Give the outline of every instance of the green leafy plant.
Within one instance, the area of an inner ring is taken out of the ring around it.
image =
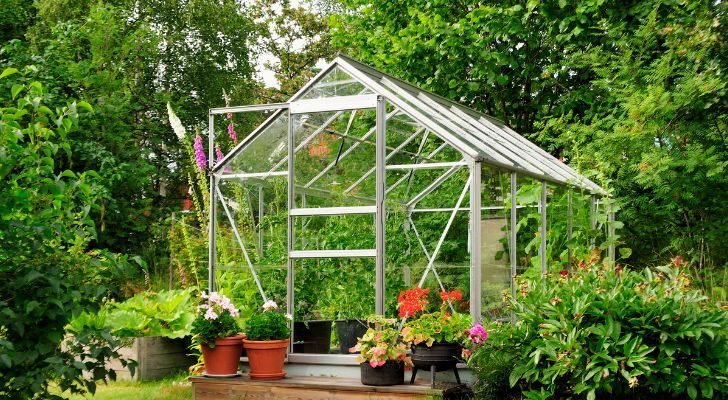
[[[362,337],[358,339],[357,344],[349,350],[352,352],[359,352],[357,359],[360,363],[367,362],[374,368],[385,365],[387,361],[403,362],[407,362],[407,346],[402,340],[400,332],[396,327],[397,322],[396,319],[389,319],[382,316],[374,315],[367,318],[367,321],[370,327]]]
[[[198,314],[192,325],[193,343],[203,345],[211,348],[215,348],[215,339],[234,336],[239,333],[240,329],[236,319],[239,315],[238,309],[231,303],[229,298],[216,292],[201,295],[202,301],[198,308]]]
[[[106,323],[113,333],[120,337],[161,336],[172,338],[179,338],[190,335],[195,316],[192,306],[192,298],[193,290],[189,289],[182,290],[164,290],[154,293],[140,293],[121,303],[111,303],[106,314]]]
[[[530,398],[569,397],[592,399],[609,395],[625,398],[666,397],[713,398],[728,394],[728,313],[711,304],[702,293],[691,288],[686,266],[679,258],[672,264],[637,272],[620,266],[612,267],[595,259],[579,262],[577,270],[535,278],[519,277],[517,299],[510,299],[509,303],[517,322],[513,324],[495,324],[490,328],[491,338],[470,359],[479,376],[502,379],[503,375],[489,376],[482,368],[494,362],[493,353],[501,353],[497,361],[505,366],[511,363],[508,383]],[[503,383],[496,380],[491,386],[502,387]]]
[[[400,316],[404,318],[411,318],[404,325],[401,332],[404,343],[415,345],[423,343],[429,347],[436,343],[457,343],[468,347],[472,344],[469,331],[472,325],[472,320],[469,314],[452,312],[447,308],[450,304],[462,301],[462,294],[456,290],[449,292],[444,291],[440,293],[441,301],[439,310],[432,312],[425,312],[430,301],[426,299],[430,289],[413,288],[399,294],[399,304]]]
[[[246,335],[248,340],[260,341],[275,340],[284,340],[289,338],[290,334],[289,323],[291,319],[289,315],[285,315],[279,311],[276,303],[269,299],[263,306],[263,312],[257,313],[250,317],[246,324]]]

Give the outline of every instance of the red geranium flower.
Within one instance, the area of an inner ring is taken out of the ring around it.
[[[429,289],[413,288],[400,293],[398,297],[398,308],[400,317],[408,317],[413,316],[422,311],[423,311],[427,304],[429,303],[426,297],[429,292]]]
[[[568,270],[564,269],[560,271],[560,275],[563,276],[567,276],[568,274]]]
[[[461,301],[463,297],[462,293],[458,290],[454,290],[450,292],[444,291],[440,292],[440,296],[443,302],[454,301]]]

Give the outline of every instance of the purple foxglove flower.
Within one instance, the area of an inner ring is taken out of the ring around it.
[[[228,134],[235,144],[237,144],[238,140],[237,134],[235,131],[233,122],[228,125]]]
[[[202,138],[198,135],[196,135],[193,147],[194,147],[194,150],[196,162],[200,170],[204,171],[207,166],[207,160],[205,155],[204,148],[202,142]]]

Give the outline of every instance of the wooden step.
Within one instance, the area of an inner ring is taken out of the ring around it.
[[[232,378],[221,378],[191,377],[194,396],[194,400],[271,400],[275,399],[290,400],[328,400],[341,399],[345,400],[362,399],[406,399],[459,398],[467,388],[463,385],[449,384],[445,383],[434,389],[430,388],[429,384],[408,384],[384,387],[362,385],[359,379],[335,377],[290,376],[284,379],[275,381],[258,381],[252,380],[247,376]]]

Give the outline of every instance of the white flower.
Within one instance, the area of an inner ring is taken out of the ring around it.
[[[278,308],[278,306],[273,300],[269,300],[265,302],[262,307],[264,311],[270,311],[274,310]]]
[[[294,320],[293,319],[293,317],[290,313],[286,313],[285,316],[286,319],[290,321]]]

